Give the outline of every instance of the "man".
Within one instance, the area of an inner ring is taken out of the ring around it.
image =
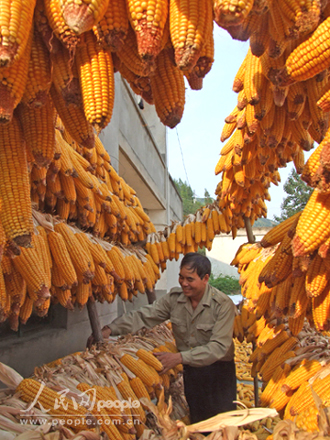
[[[133,333],[143,327],[151,328],[156,325],[170,319],[175,340],[179,353],[169,353],[163,352],[155,354],[164,367],[162,373],[182,363],[184,367],[183,375],[185,395],[189,406],[191,423],[195,423],[213,416],[221,412],[235,410],[236,390],[236,379],[234,359],[233,326],[236,309],[231,299],[226,295],[208,284],[211,271],[210,261],[203,255],[196,253],[188,253],[182,260],[180,267],[179,280],[181,288],[175,288],[152,304],[146,306],[117,318],[109,325],[103,327],[102,332],[104,338],[114,335]]]

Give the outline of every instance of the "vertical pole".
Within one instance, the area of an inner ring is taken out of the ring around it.
[[[93,337],[94,335],[94,340],[96,343],[103,342],[103,338],[98,313],[96,307],[96,302],[90,297],[87,303],[87,307],[89,319],[92,331]]]
[[[156,299],[155,290],[150,290],[146,289],[146,293],[148,301],[148,304],[152,304]]]
[[[250,218],[246,217],[244,217],[245,228],[246,230],[247,236],[249,243],[255,243],[255,237],[253,234]],[[258,381],[258,376],[256,375],[253,380],[254,388],[254,399],[255,407],[257,407],[258,403],[258,396],[259,392]],[[253,349],[254,351],[256,347],[254,341],[253,344]]]

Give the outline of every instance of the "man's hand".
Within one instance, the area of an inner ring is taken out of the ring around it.
[[[101,331],[102,333],[103,338],[106,339],[111,335],[111,330],[107,325],[103,327]],[[96,343],[95,339],[93,334],[91,334],[88,339],[86,345],[89,350],[93,344],[94,346]]]
[[[154,353],[153,353],[163,365],[163,370],[158,373],[162,374],[165,373],[170,369],[182,363],[182,358],[181,353],[158,352]]]

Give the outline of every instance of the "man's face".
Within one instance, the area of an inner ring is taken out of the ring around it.
[[[199,301],[202,297],[205,291],[205,289],[209,279],[209,274],[205,275],[203,279],[200,278],[195,270],[190,269],[188,266],[184,266],[180,269],[179,278],[179,282],[182,288],[183,292],[185,296],[194,300]]]

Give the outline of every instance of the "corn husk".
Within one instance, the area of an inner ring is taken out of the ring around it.
[[[3,440],[12,440],[17,436],[13,433],[9,433],[11,432],[5,431],[0,429],[0,438]]]
[[[272,408],[247,408],[245,409],[237,410],[223,413],[219,414],[204,421],[187,426],[188,432],[208,432],[220,430],[227,426],[241,426],[249,424],[255,421],[260,420],[266,417],[276,417],[278,414],[276,410]]]
[[[0,362],[0,381],[6,385],[10,388],[16,389],[16,388],[23,379],[23,377],[12,368]]]

